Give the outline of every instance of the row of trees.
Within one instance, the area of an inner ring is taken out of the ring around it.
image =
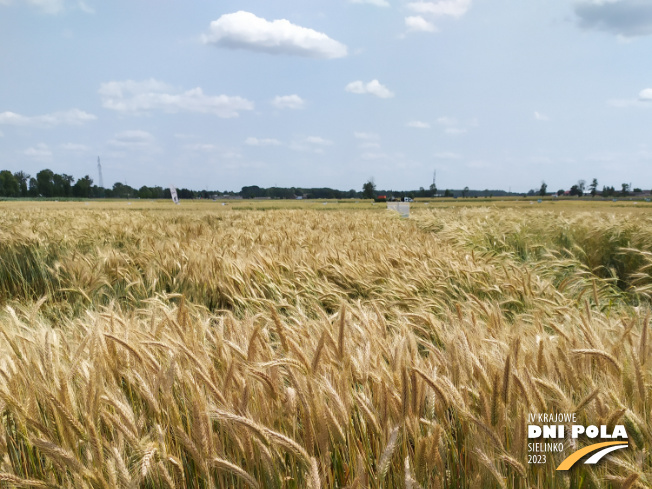
[[[134,188],[117,181],[111,188],[104,188],[93,184],[93,180],[87,175],[75,181],[74,177],[66,174],[58,174],[49,169],[43,169],[33,177],[22,171],[13,173],[7,170],[0,171],[0,197],[93,198],[121,198],[170,199],[170,190],[159,186]],[[288,188],[276,187],[264,188],[257,186],[244,186],[239,192],[180,189],[176,190],[180,199],[208,198],[227,195],[234,196],[238,195],[246,199],[258,198],[291,199],[299,197],[311,199],[334,199],[357,198],[372,199],[381,194],[393,197],[425,198],[440,195],[434,182],[427,189],[421,186],[419,190],[409,191],[378,190],[372,178],[362,185],[362,191],[351,190],[345,191],[328,188]],[[599,194],[606,197],[628,196],[632,193],[641,193],[641,188],[631,189],[631,184],[623,183],[619,192],[613,187],[603,186],[602,191],[598,192],[598,181],[595,177],[587,187],[585,180],[580,180],[567,191],[572,196],[590,195],[594,197]],[[471,190],[466,186],[463,190],[445,190],[443,197],[488,197],[510,194],[501,190]],[[529,190],[528,195],[550,195],[547,184],[543,182],[538,190]],[[566,190],[560,189],[555,193],[560,196],[566,194]]]
[[[590,195],[594,197],[599,194],[603,197],[625,197],[632,194],[643,193],[642,189],[638,188],[631,189],[631,184],[623,183],[620,191],[618,191],[613,187],[603,186],[602,191],[598,191],[598,180],[594,177],[592,181],[587,187],[585,180],[579,180],[576,184],[572,186],[568,192],[569,196],[574,196],[581,197],[585,195]],[[531,190],[527,193],[532,196],[537,194],[541,196],[550,195],[547,191],[547,184],[543,181],[538,191],[534,190]],[[567,193],[565,189],[561,189],[556,192],[556,195],[561,196]]]
[[[449,189],[442,190],[438,189],[434,183],[427,188],[421,187],[417,190],[408,191],[380,190],[376,188],[373,178],[371,178],[363,184],[362,191],[362,198],[374,198],[378,195],[385,195],[389,198],[401,198],[405,197],[416,198],[451,197],[492,197],[497,196],[520,195],[513,193],[496,189],[472,190],[467,186],[462,189],[455,190]]]
[[[356,198],[360,198],[361,194],[353,189],[345,191],[328,188],[302,188],[292,187],[288,188],[278,187],[263,188],[255,186],[244,186],[238,194],[245,199],[261,198],[284,199],[294,199],[298,197],[313,199],[333,199]]]
[[[75,181],[74,177],[66,174],[58,174],[48,169],[44,169],[37,173],[34,177],[21,171],[13,173],[7,170],[0,171],[0,197],[15,197],[78,198],[139,198],[154,199],[171,197],[169,188],[143,186],[137,189],[117,181],[111,188],[104,188],[93,184],[93,180],[87,175]],[[176,191],[181,199],[208,198],[216,193],[207,190],[196,191],[183,188]]]
[[[87,175],[76,182],[72,176],[65,174],[57,174],[48,169],[43,169],[33,177],[22,171],[12,173],[7,170],[0,171],[0,197],[6,197],[91,197],[92,189],[92,179]]]
[[[167,199],[171,197],[169,188],[143,186],[137,189],[117,181],[111,188],[104,188],[93,184],[93,180],[87,175],[75,181],[74,177],[66,174],[58,174],[47,168],[37,173],[34,177],[21,171],[13,173],[7,170],[0,171],[0,197],[24,198],[28,197],[65,198],[118,198]],[[184,188],[177,189],[177,193],[180,199],[210,198],[227,195],[232,196],[239,195],[245,198],[293,199],[300,196],[305,198],[326,199],[360,198],[362,193],[352,189],[347,191],[325,188],[283,188],[279,187],[263,188],[256,186],[247,186],[242,188],[240,192],[202,190],[198,191]]]
[[[438,189],[434,183],[427,189],[420,187],[418,191],[395,191],[391,190],[387,191],[380,191],[384,193],[390,193],[398,197],[408,197],[412,198],[419,197],[436,197]],[[362,193],[361,197],[367,199],[375,198],[379,192],[376,187],[374,180],[372,178],[363,184]]]
[[[29,197],[62,198],[116,198],[167,199],[171,197],[169,188],[143,186],[138,189],[131,187],[125,183],[117,182],[110,188],[98,187],[88,175],[75,181],[74,177],[66,174],[58,174],[49,169],[43,169],[33,177],[23,171],[12,173],[7,170],[0,171],[0,197],[25,198]],[[197,191],[184,188],[176,189],[180,199],[208,198],[227,195],[232,196],[238,195],[246,199],[261,198],[284,199],[294,199],[298,197],[316,199],[374,198],[376,186],[372,184],[372,193],[370,197],[368,189],[361,192],[353,189],[346,191],[328,188],[289,188],[275,187],[265,188],[257,186],[244,186],[239,192],[219,191]],[[438,190],[431,184],[429,191],[421,188],[417,191],[403,192],[383,191],[397,196],[424,197],[434,196]]]

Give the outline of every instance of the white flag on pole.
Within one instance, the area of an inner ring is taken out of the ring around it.
[[[173,186],[171,186],[170,189],[171,197],[173,201],[175,204],[179,204],[179,201],[176,188]]]

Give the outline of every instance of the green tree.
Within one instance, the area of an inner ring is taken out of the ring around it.
[[[124,184],[120,182],[116,182],[113,186],[111,194],[111,197],[116,198],[123,198],[121,199],[131,198],[135,196],[136,192],[133,188],[128,185]]]
[[[570,195],[573,196],[577,196],[582,197],[584,193],[585,187],[586,189],[586,184],[585,180],[579,180],[576,185],[573,185],[570,190]]]
[[[74,177],[66,174],[53,174],[52,178],[53,186],[53,196],[58,197],[70,197],[72,194],[72,182],[74,181]]]
[[[138,191],[138,197],[142,199],[148,199],[152,198],[152,191],[146,186],[142,186]]]
[[[265,193],[265,190],[256,185],[251,186],[246,186],[241,188],[240,195],[245,199],[250,199],[258,197],[263,197]]]
[[[467,185],[462,191],[462,197],[466,197],[469,191],[469,187]]]
[[[38,182],[35,177],[30,177],[29,181],[29,185],[28,194],[31,197],[36,197],[39,195],[38,186]]]
[[[28,195],[28,183],[31,176],[22,171],[17,171],[19,172],[14,173],[14,177],[17,181],[19,185],[20,192],[20,196],[25,197]]]
[[[2,170],[0,173],[0,196],[7,197],[15,197],[19,196],[19,185],[13,174],[7,170]]]
[[[362,188],[363,194],[363,198],[366,199],[371,199],[375,198],[376,185],[375,184],[373,180],[373,178],[369,179],[366,183],[364,183]]]
[[[87,198],[91,198],[91,191],[93,180],[87,175],[82,178],[77,180],[77,181],[72,188],[72,194],[76,197]]]
[[[90,197],[93,198],[106,198],[110,197],[109,193],[110,195],[111,190],[106,188],[97,186],[98,185],[93,185],[91,188],[90,193]]]
[[[544,180],[543,182],[542,180],[541,186],[539,191],[539,195],[541,196],[545,196],[547,192],[547,185]]]
[[[37,191],[37,195],[45,197],[54,197],[54,184],[53,180],[54,174],[51,170],[45,169],[37,173],[36,177]]]
[[[591,184],[589,185],[590,193],[592,197],[596,197],[595,196],[597,192],[598,182],[597,178],[593,178]]]

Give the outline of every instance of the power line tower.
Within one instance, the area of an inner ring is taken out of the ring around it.
[[[102,169],[100,161],[100,157],[98,155],[97,165],[98,169],[99,181],[99,186],[100,188],[104,188],[103,182]]]
[[[437,196],[436,177],[436,170],[434,170],[433,173],[433,179],[429,189],[430,191],[429,196],[431,197],[435,197]]]

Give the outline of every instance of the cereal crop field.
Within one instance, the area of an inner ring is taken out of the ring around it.
[[[649,326],[652,291],[652,204],[625,202],[482,202],[472,205],[471,200],[414,204],[407,220],[368,202],[292,201],[183,202],[179,207],[167,202],[0,202],[0,487],[123,488],[419,488],[648,488],[652,486],[652,365]],[[629,445],[594,466],[579,464],[567,471],[555,470],[568,453],[548,453],[544,462],[532,463],[527,430],[531,413],[575,413],[578,423],[626,427]]]

